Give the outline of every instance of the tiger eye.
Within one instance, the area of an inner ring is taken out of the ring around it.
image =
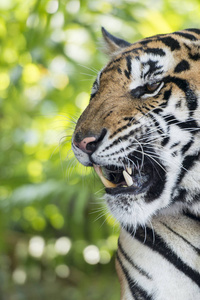
[[[156,89],[160,86],[160,82],[156,82],[151,84],[149,83],[147,83],[146,86],[148,92],[152,92],[156,91]]]

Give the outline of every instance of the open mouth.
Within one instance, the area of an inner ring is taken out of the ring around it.
[[[143,162],[142,165],[137,164],[127,165],[125,163],[124,167],[118,167],[113,165],[105,166],[101,166],[93,164],[94,169],[100,178],[102,182],[106,188],[106,193],[114,195],[119,194],[137,194],[145,192],[152,186],[155,178],[155,168],[153,164],[148,162]]]

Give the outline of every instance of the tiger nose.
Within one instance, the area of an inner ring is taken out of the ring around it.
[[[81,142],[74,142],[75,146],[79,148],[81,150],[86,153],[90,153],[95,151],[96,145],[95,147],[95,142],[96,138],[94,137],[88,137],[84,138]]]
[[[93,136],[89,136],[82,139],[81,140],[80,135],[78,132],[75,136],[74,141],[74,145],[78,148],[85,153],[90,154],[91,154],[96,151],[101,141],[102,141],[106,134],[107,130],[105,129],[103,129],[100,135],[98,135],[94,134]]]

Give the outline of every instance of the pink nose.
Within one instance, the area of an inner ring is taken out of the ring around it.
[[[97,139],[94,137],[87,137],[85,138],[80,142],[74,142],[74,143],[76,146],[77,147],[84,152],[89,153],[93,151],[86,148],[88,144],[95,141]]]

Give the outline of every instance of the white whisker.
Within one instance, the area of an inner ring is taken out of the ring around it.
[[[93,72],[97,75],[98,71],[98,70],[92,67],[88,67],[81,64],[77,64],[80,66]]]

